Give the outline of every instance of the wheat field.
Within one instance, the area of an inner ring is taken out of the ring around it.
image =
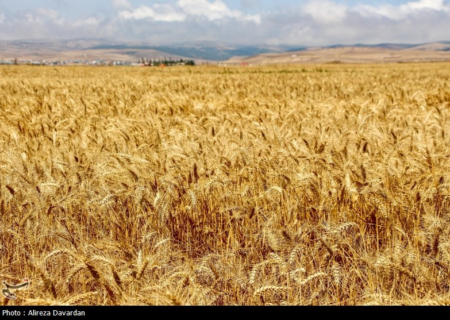
[[[29,289],[16,292],[16,301],[1,296],[1,305],[417,305],[450,304],[450,121],[450,63],[417,64],[238,67],[109,68],[105,67],[0,67],[0,194],[1,210],[0,233],[0,278],[9,283],[19,283],[25,278],[31,279]]]

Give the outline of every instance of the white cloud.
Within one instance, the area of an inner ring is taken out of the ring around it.
[[[334,24],[342,22],[349,13],[355,13],[367,18],[373,18],[382,17],[394,20],[402,20],[407,18],[412,15],[431,10],[437,12],[450,12],[450,6],[443,0],[426,0],[412,1],[402,5],[398,6],[386,4],[376,5],[359,5],[352,8],[346,6],[329,0],[317,0],[315,1],[310,1],[302,8],[302,12],[311,16],[317,23],[324,24]]]
[[[112,0],[112,4],[115,8],[120,9],[130,9],[132,7],[128,0]]]
[[[345,18],[347,7],[344,5],[325,0],[317,0],[315,1],[309,1],[303,8],[303,12],[311,16],[317,22],[322,24],[337,23],[341,21]]]
[[[36,10],[37,14],[38,15],[45,19],[48,19],[54,21],[61,21],[62,23],[63,19],[60,16],[58,12],[54,10],[43,8],[41,8]]]
[[[133,10],[125,10],[119,12],[119,17],[126,20],[135,19],[135,20],[146,19],[150,19],[155,21],[176,22],[184,21],[190,16],[197,16],[205,18],[209,21],[215,21],[227,18],[238,19],[236,20],[252,22],[259,24],[262,18],[258,15],[246,15],[237,10],[231,10],[220,0],[215,0],[213,3],[206,0],[179,0],[176,5],[162,4],[155,4],[150,7],[143,5]]]
[[[435,10],[448,12],[450,8],[448,4],[443,0],[419,0],[421,1],[409,2],[400,6],[401,9],[406,11],[413,10],[431,9]]]
[[[450,0],[411,0],[406,3],[397,5],[372,1],[367,5],[343,5],[351,1],[325,0],[317,0],[278,9],[256,11],[256,7],[238,10],[232,8],[223,0],[147,0],[145,4],[138,7],[128,6],[133,2],[128,0],[111,0],[110,4],[115,6],[117,10],[112,17],[100,12],[90,15],[88,11],[78,17],[71,17],[59,10],[39,9],[28,9],[12,11],[4,11],[0,9],[0,31],[3,39],[57,38],[61,39],[82,38],[106,38],[123,41],[134,40],[162,43],[183,41],[210,40],[246,44],[258,44],[263,43],[305,45],[318,45],[364,43],[399,42],[419,43],[450,39]],[[260,0],[240,0],[247,4],[264,2]]]
[[[76,20],[76,21],[70,23],[71,26],[74,27],[87,27],[96,26],[100,24],[100,20],[94,17],[88,17],[88,18]]]
[[[237,10],[231,10],[220,0],[215,0],[214,2],[210,2],[206,0],[179,0],[178,4],[185,13],[189,15],[197,16],[201,16],[206,18],[210,21],[216,20],[220,20],[226,18],[234,18],[239,20],[248,21],[252,21],[259,24],[261,21],[260,15],[246,15],[241,12]]]
[[[357,7],[352,10],[357,13],[366,18],[372,18],[383,17],[394,20],[399,20],[405,18],[405,12],[400,9],[401,8],[390,5],[373,6],[367,5],[362,5]]]
[[[51,22],[55,24],[60,25],[64,23],[65,22],[64,18],[60,17],[59,13],[53,10],[44,8],[39,8],[32,12],[27,12],[23,15],[24,21],[25,22],[31,24],[44,24],[50,21]]]
[[[154,4],[152,8],[145,6],[141,6],[134,10],[121,11],[119,14],[119,17],[126,20],[133,19],[138,20],[148,18],[155,21],[174,22],[178,22],[186,20],[186,15],[182,12],[175,10],[172,6],[164,4]]]
[[[353,10],[358,13],[365,17],[383,17],[394,20],[402,20],[407,18],[415,14],[419,14],[427,11],[442,12],[450,12],[450,6],[443,0],[421,0],[419,1],[409,2],[400,6],[386,5],[374,6],[368,5],[356,6]]]

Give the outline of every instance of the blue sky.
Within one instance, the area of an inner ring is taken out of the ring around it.
[[[443,40],[450,40],[450,1],[442,0],[394,0],[390,1],[326,0],[306,0],[302,1],[284,0],[170,0],[166,1],[154,0],[0,0],[0,40],[27,39],[50,39],[99,38],[126,41],[140,41],[159,44],[187,41],[209,40],[245,44],[272,44],[315,45],[392,42],[415,43]]]

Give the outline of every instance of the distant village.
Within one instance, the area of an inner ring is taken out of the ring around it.
[[[82,59],[64,60],[53,60],[49,61],[45,60],[9,59],[0,58],[0,65],[21,65],[44,66],[65,66],[76,65],[99,66],[134,66],[138,67],[143,66],[155,66],[159,67],[172,66],[195,66],[195,61],[193,60],[182,59],[174,60],[170,57],[165,57],[161,59],[152,59],[140,58],[137,62],[127,61],[114,61],[101,59],[91,60]]]

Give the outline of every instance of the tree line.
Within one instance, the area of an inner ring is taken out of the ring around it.
[[[139,63],[144,65],[147,66],[160,66],[164,65],[165,66],[184,65],[191,66],[195,66],[195,61],[193,60],[182,59],[176,60],[172,60],[171,58],[167,59],[168,58],[160,59],[150,59],[140,58]]]

